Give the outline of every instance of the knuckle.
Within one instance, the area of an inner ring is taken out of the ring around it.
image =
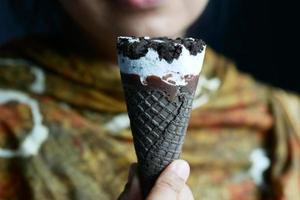
[[[157,187],[161,189],[162,190],[170,190],[175,193],[177,194],[181,193],[180,192],[183,188],[185,184],[184,180],[179,177],[176,175],[172,173],[171,173],[167,175],[169,176],[164,176],[163,178],[159,179],[157,183]]]

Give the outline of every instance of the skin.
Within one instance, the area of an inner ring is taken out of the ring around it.
[[[97,49],[97,53],[104,60],[115,61],[115,54],[116,37],[121,35],[140,36],[167,36],[172,38],[176,37],[183,36],[186,30],[202,13],[207,4],[208,0],[168,0],[160,6],[149,9],[131,9],[121,5],[114,0],[59,0],[67,12],[80,28],[83,34],[89,43]]]
[[[167,0],[159,6],[145,9],[133,9],[125,6],[121,6],[116,0],[59,0],[62,5],[73,20],[78,26],[81,31],[81,35],[85,38],[88,45],[94,47],[97,57],[110,64],[107,66],[115,66],[116,56],[116,37],[121,35],[138,36],[166,36],[172,38],[184,36],[187,29],[202,13],[207,4],[208,0]],[[177,200],[192,200],[193,196],[190,189],[186,184],[189,174],[189,165],[184,161],[175,161],[167,167],[158,179],[149,195],[146,199],[149,200],[155,199],[156,200],[164,199]],[[119,199],[124,200],[142,199],[139,181],[134,167],[132,167],[129,179],[124,191],[121,195]]]
[[[186,182],[188,178],[190,173],[190,169],[188,163],[183,160],[176,160],[171,163],[162,173],[157,180],[149,195],[146,198],[146,200],[166,200],[164,199],[173,200],[195,200],[190,189],[187,185]],[[123,192],[117,200],[143,200],[142,195],[140,187],[140,183],[137,174],[137,165],[133,164],[130,169],[129,174],[128,183],[127,183]]]

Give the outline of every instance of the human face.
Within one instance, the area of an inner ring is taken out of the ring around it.
[[[182,36],[190,25],[200,16],[206,5],[208,0],[60,0],[63,6],[74,20],[80,26],[82,30],[103,46],[107,46],[115,43],[116,37],[120,35],[141,36],[162,36],[175,37]]]

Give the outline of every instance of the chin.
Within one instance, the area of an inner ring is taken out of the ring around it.
[[[134,36],[139,37],[149,36],[150,37],[168,37],[172,38],[177,37],[182,37],[184,34],[185,33],[180,30],[176,29],[167,29],[169,30],[161,29],[157,29],[157,27],[150,27],[148,26],[142,29],[135,29],[133,26],[132,28],[130,27],[125,30],[123,30],[119,31],[116,35]]]
[[[139,18],[129,19],[125,20],[119,24],[117,32],[118,32],[118,35],[140,36],[161,37],[165,36],[170,37],[178,37],[183,36],[186,30],[192,22],[190,23],[184,23],[179,21],[175,22],[174,20],[168,18],[156,17],[158,18],[152,17],[145,17],[143,18]]]

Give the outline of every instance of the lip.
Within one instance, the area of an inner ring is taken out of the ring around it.
[[[168,0],[118,0],[118,2],[127,7],[138,10],[150,9],[155,8],[160,6]]]

